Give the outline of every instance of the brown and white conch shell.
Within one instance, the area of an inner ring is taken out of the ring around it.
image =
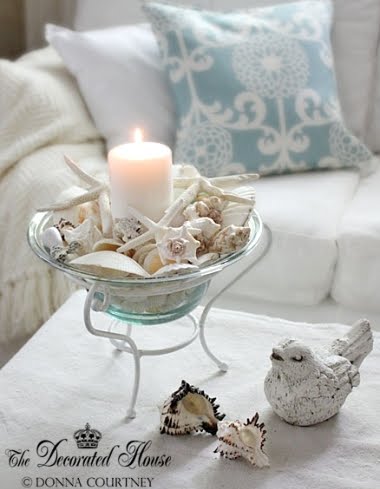
[[[230,225],[220,231],[213,239],[210,244],[209,252],[213,252],[221,254],[225,254],[229,253],[234,252],[244,247],[247,243],[249,239],[250,235],[250,230],[249,226],[245,227]]]
[[[103,236],[92,217],[89,217],[81,224],[75,228],[66,227],[60,231],[64,235],[64,239],[69,245],[75,241],[81,245],[81,253],[90,253],[93,249],[94,245],[103,238]]]
[[[70,265],[80,268],[84,271],[108,278],[125,278],[129,276],[145,277],[149,277],[149,275],[136,261],[129,257],[113,251],[97,251],[99,252],[90,253],[70,261]]]
[[[257,412],[252,419],[248,419],[244,424],[239,421],[231,422],[223,422],[219,424],[217,435],[219,443],[214,453],[220,453],[220,455],[229,459],[236,459],[242,457],[248,460],[251,464],[261,468],[269,465],[269,459],[263,450],[265,442],[265,436],[266,432],[264,423],[258,424],[259,415]]]
[[[219,406],[215,404],[216,398],[211,398],[203,391],[191,385],[183,380],[179,389],[173,393],[171,395],[164,404],[162,408],[161,415],[160,431],[162,434],[177,435],[182,435],[197,432],[206,432],[215,435],[218,428],[218,423],[226,416],[218,412]]]

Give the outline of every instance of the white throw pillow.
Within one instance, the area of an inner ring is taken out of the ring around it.
[[[81,33],[53,25],[46,25],[46,37],[49,42],[59,53],[70,72],[76,77],[82,93],[98,129],[106,137],[108,149],[129,140],[134,128],[141,127],[147,140],[161,142],[172,146],[175,133],[175,115],[169,87],[163,71],[156,41],[148,24],[119,27]]]
[[[335,13],[332,38],[340,100],[347,125],[357,136],[368,141],[367,133],[369,127],[373,88],[376,51],[380,28],[380,0],[334,0]],[[141,0],[80,0],[77,5],[75,24],[78,30],[103,27],[125,23],[130,24],[141,21],[143,17],[141,10]],[[169,3],[198,5],[206,9],[226,10],[241,8],[271,5],[295,0],[170,0]]]

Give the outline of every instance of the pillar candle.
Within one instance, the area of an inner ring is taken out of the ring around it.
[[[159,143],[142,141],[142,134],[140,130],[135,130],[135,142],[121,145],[114,148],[109,152],[108,156],[111,190],[111,204],[113,219],[121,219],[128,216],[128,205],[133,207],[152,220],[156,222],[161,219],[165,211],[172,202],[173,189],[172,168],[172,153],[169,147]]]

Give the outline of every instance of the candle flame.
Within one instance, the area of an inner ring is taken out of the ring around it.
[[[143,136],[142,132],[140,128],[136,128],[134,132],[134,139],[135,143],[141,143],[143,140]]]

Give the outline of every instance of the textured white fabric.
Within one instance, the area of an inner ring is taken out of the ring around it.
[[[99,131],[106,137],[109,149],[132,138],[134,128],[141,127],[147,140],[161,142],[172,146],[175,133],[175,123],[174,108],[166,79],[162,68],[156,41],[149,25],[129,26],[83,33],[79,33],[48,24],[46,31],[47,39],[61,55],[67,67],[77,79],[82,93],[92,114]]]
[[[369,122],[369,100],[371,100],[373,84],[375,73],[375,61],[380,25],[380,0],[334,0],[335,16],[332,41],[337,73],[337,79],[342,108],[349,128],[359,137],[364,138]],[[145,20],[140,8],[141,0],[109,0],[105,2],[101,0],[79,0],[75,24],[78,30],[92,29],[126,23],[131,24]],[[231,9],[252,7],[287,2],[291,0],[174,0],[168,3],[189,4],[198,5],[204,8],[215,9]]]
[[[329,294],[338,253],[336,242],[336,230],[347,205],[356,191],[359,179],[359,175],[353,171],[336,171],[332,172],[316,172],[305,174],[278,176],[263,178],[254,184],[257,195],[257,210],[273,231],[273,244],[267,256],[231,290],[234,294],[246,297],[254,296],[258,298],[275,302],[308,305],[317,304]],[[218,287],[227,281],[239,269],[243,270],[256,255],[247,258],[233,269],[227,269],[216,282]]]
[[[380,220],[379,216],[380,202],[380,170],[376,173],[361,180],[360,184],[354,198],[347,208],[338,230],[338,239],[339,255],[332,294],[336,301],[352,307],[365,307],[369,310],[379,311],[380,269]]]
[[[272,347],[283,337],[295,337],[313,344],[329,342],[347,331],[344,325],[313,325],[219,310],[212,310],[206,329],[207,336],[211,349],[231,366],[227,374],[221,375],[197,342],[180,352],[162,357],[147,357],[142,360],[142,379],[135,420],[126,424],[125,415],[131,392],[133,361],[130,355],[115,353],[108,340],[90,336],[82,322],[83,292],[72,298],[0,372],[0,468],[2,487],[9,489],[20,487],[22,477],[26,477],[75,477],[81,477],[84,483],[87,477],[154,477],[152,488],[215,489],[305,489],[376,489],[380,476],[380,420],[378,413],[380,398],[380,382],[378,367],[380,360],[380,334],[375,334],[374,350],[361,365],[361,385],[352,392],[338,415],[330,420],[315,427],[303,428],[287,425],[273,413],[264,396],[263,382],[270,365],[269,357]],[[258,411],[268,431],[266,449],[272,465],[266,469],[255,469],[243,460],[228,461],[215,454],[216,438],[208,435],[175,437],[158,434],[159,414],[157,408],[179,385],[183,378],[214,396],[229,419],[245,419]],[[131,440],[152,441],[151,454],[169,454],[173,459],[169,468],[120,469],[114,456],[109,468],[37,468],[36,444],[44,439],[55,441],[68,438],[60,451],[64,455],[92,455],[95,451],[77,449],[72,436],[77,429],[83,428],[87,421],[104,435],[99,444],[98,454],[106,454],[117,443],[123,448]],[[139,341],[151,347],[177,340],[190,332],[189,323],[182,320],[167,326],[137,327],[133,331]],[[27,468],[9,468],[4,451],[9,448],[30,450],[31,465]],[[107,328],[108,320],[103,319],[103,326]]]
[[[26,242],[26,232],[29,219],[38,207],[54,200],[59,192],[74,180],[64,165],[62,155],[66,153],[76,159],[102,155],[103,146],[81,99],[74,82],[53,50],[49,48],[29,55],[16,62],[0,61],[0,287],[0,343],[7,345],[9,341],[19,342],[33,333],[65,299],[73,287],[66,282],[61,274],[56,274],[33,255]]]

